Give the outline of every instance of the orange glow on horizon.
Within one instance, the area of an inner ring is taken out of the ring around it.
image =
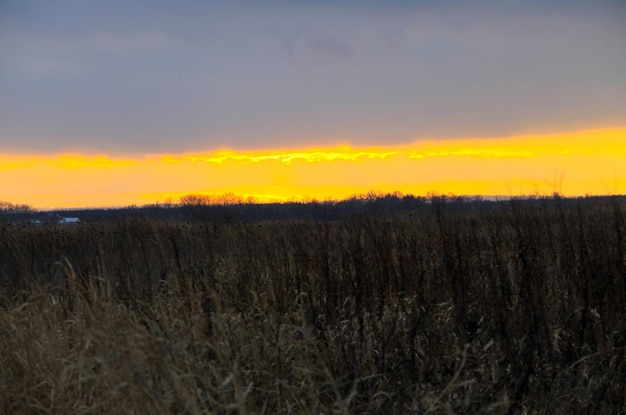
[[[400,191],[406,194],[424,195],[429,192],[495,196],[561,193],[568,196],[626,193],[626,129],[604,129],[561,134],[538,135],[498,138],[470,138],[451,140],[427,140],[401,146],[359,147],[342,146],[321,148],[259,150],[242,152],[229,150],[183,154],[153,154],[138,158],[118,158],[105,155],[63,154],[53,155],[0,155],[0,201],[30,205],[37,209],[122,206],[150,204],[169,199],[176,203],[181,196],[192,193],[217,194],[232,192],[244,198],[254,197],[258,202],[321,199],[341,199],[373,190],[384,192]]]

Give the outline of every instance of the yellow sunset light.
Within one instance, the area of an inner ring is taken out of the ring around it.
[[[556,191],[566,195],[626,193],[626,129],[605,129],[562,134],[521,136],[504,138],[475,138],[419,141],[410,145],[362,148],[343,146],[323,148],[240,151],[228,150],[182,154],[160,154],[122,158],[103,155],[64,154],[56,155],[0,155],[0,200],[16,203],[25,203],[37,208],[95,207],[153,203],[170,199],[176,202],[180,196],[191,193],[219,194],[233,191],[244,198],[253,197],[259,202],[316,199],[340,199],[372,190],[384,192],[398,191],[420,195],[430,192],[451,193],[462,195],[500,195],[549,194]]]

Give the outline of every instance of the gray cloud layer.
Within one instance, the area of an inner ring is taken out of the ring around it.
[[[492,136],[624,125],[626,118],[626,3],[616,1],[580,2],[552,2],[548,8],[538,1],[484,2],[427,1],[415,2],[300,2],[164,2],[12,1],[0,4],[0,152],[45,152],[61,150],[123,152],[193,151],[224,147],[239,148],[288,147],[340,141],[370,145],[409,142],[421,137]]]

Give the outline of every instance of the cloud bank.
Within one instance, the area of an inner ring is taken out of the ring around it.
[[[507,3],[442,1],[348,2],[212,2],[118,1],[102,2],[61,0],[56,2],[2,2],[0,13],[0,153],[80,151],[86,153],[134,154],[232,149],[277,148],[335,144],[369,145],[410,143],[422,139],[509,135],[623,126],[626,119],[626,4],[618,1],[564,2],[512,1]]]

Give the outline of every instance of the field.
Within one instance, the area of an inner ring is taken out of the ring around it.
[[[524,414],[624,413],[626,409],[626,225],[623,201],[609,198],[590,203],[569,203],[558,197],[538,201],[512,200],[489,209],[457,209],[442,196],[412,212],[355,215],[340,221],[289,220],[256,222],[207,220],[190,222],[140,218],[73,225],[0,225],[0,414],[62,414],[144,414],[349,414]]]

